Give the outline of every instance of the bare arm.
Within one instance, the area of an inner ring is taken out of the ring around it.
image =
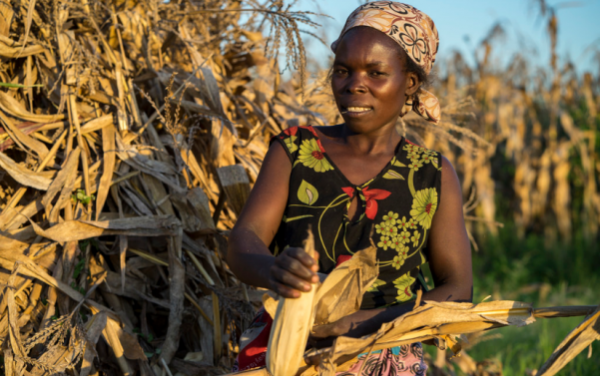
[[[440,301],[472,301],[472,289],[473,285],[471,251],[470,244],[466,230],[463,213],[462,191],[457,175],[451,163],[444,157],[442,161],[442,187],[439,207],[434,217],[431,229],[427,255],[436,288],[424,295],[425,299]]]
[[[272,241],[281,222],[288,199],[289,181],[292,168],[291,162],[281,144],[274,142],[269,149],[262,166],[256,183],[230,235],[227,256],[227,262],[234,274],[243,282],[254,286],[268,288],[285,297],[300,297],[300,291],[310,291],[310,282],[318,282],[316,272],[318,267],[317,263],[299,248],[290,248],[276,258],[269,251],[268,246]]]
[[[433,219],[428,246],[428,256],[430,267],[436,287],[430,291],[423,294],[423,300],[444,301],[472,301],[472,277],[471,250],[464,222],[462,206],[462,195],[459,180],[453,167],[447,159],[442,158],[442,180],[439,206]],[[319,327],[315,327],[314,336],[319,338],[342,335],[354,337],[359,337],[376,331],[384,323],[392,321],[401,315],[413,309],[415,302],[409,302],[392,307],[359,311],[330,325]],[[328,344],[327,341],[319,346]]]

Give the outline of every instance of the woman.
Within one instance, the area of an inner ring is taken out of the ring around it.
[[[374,332],[384,323],[389,322],[413,308],[416,290],[423,287],[419,266],[428,260],[436,288],[424,293],[423,300],[446,301],[469,301],[472,297],[472,277],[470,247],[464,224],[460,184],[451,162],[437,153],[412,144],[396,132],[397,119],[412,109],[430,122],[437,123],[440,116],[439,103],[434,96],[421,88],[434,62],[438,46],[438,34],[433,22],[427,15],[408,5],[389,1],[377,1],[360,6],[349,17],[339,39],[332,46],[335,56],[331,82],[333,93],[345,123],[326,127],[293,127],[274,137],[251,195],[231,234],[227,260],[233,272],[245,283],[270,289],[287,298],[296,298],[319,280],[318,271],[326,274],[358,250],[365,248],[373,241],[377,246],[380,274],[370,291],[365,294],[361,310],[338,321],[327,331],[316,329],[312,340],[329,340],[341,335],[359,337]],[[426,369],[421,344],[417,343],[358,357],[357,362],[345,375],[365,374],[423,375]],[[237,369],[242,370],[263,365],[271,319],[263,311],[255,320],[252,331],[244,334]],[[313,229],[319,259],[316,263],[301,250],[309,226]]]

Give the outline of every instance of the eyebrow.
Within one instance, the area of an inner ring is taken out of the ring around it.
[[[377,61],[376,62],[372,62],[367,64],[367,68],[373,68],[383,66],[384,66],[388,65],[383,62]]]
[[[376,62],[371,62],[366,64],[367,69],[368,68],[372,68],[383,67],[389,65],[385,63],[380,61],[374,61]],[[338,65],[345,66],[348,64],[345,64],[339,61],[335,60],[334,59],[333,65]]]

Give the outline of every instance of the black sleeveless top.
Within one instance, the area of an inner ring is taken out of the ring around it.
[[[270,248],[275,255],[288,246],[301,247],[310,226],[315,237],[315,249],[320,253],[319,272],[328,273],[338,264],[346,260],[357,251],[369,247],[372,241],[378,247],[377,254],[380,269],[378,278],[364,297],[361,309],[379,308],[414,299],[418,287],[420,266],[426,262],[423,251],[427,245],[428,233],[439,202],[441,182],[441,155],[435,152],[413,144],[403,137],[396,149],[396,154],[377,176],[361,185],[357,186],[350,183],[328,156],[315,130],[311,127],[293,127],[272,138],[284,146],[293,166],[290,178],[288,201],[281,224]],[[353,222],[348,218],[347,211],[355,194],[359,197],[362,209],[360,217]]]

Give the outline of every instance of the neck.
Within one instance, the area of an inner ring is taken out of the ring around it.
[[[369,155],[387,153],[394,153],[396,147],[401,138],[396,129],[394,124],[389,125],[368,133],[358,133],[354,132],[344,124],[342,126],[342,136],[347,144],[357,151],[357,154]]]

